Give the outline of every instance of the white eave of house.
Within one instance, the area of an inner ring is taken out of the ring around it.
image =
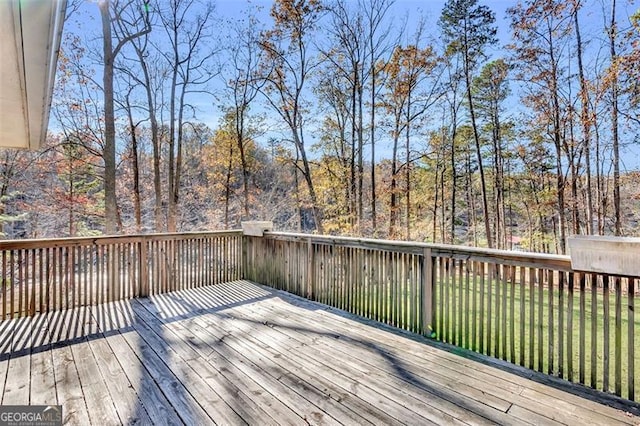
[[[43,143],[46,137],[58,54],[65,16],[66,0],[0,0],[0,147],[11,148],[38,149]]]

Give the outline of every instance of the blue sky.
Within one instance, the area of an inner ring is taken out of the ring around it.
[[[441,11],[445,4],[445,0],[397,0],[389,15],[396,17],[391,25],[398,25],[403,18],[407,17],[407,33],[411,34],[419,17],[423,14],[427,21],[427,28],[435,28]],[[586,66],[592,65],[597,52],[589,49],[589,40],[605,36],[602,30],[604,14],[608,14],[608,10],[602,10],[609,7],[609,0],[587,0],[581,16],[581,28],[584,39],[587,43]],[[67,23],[65,30],[80,34],[90,44],[99,45],[100,39],[99,30],[100,19],[96,3],[88,2],[83,4],[79,13],[72,21]],[[269,12],[272,2],[268,0],[254,0],[250,2],[242,0],[219,0],[215,3],[217,16],[221,21],[242,19],[248,4],[263,8],[258,17],[268,27],[271,23]],[[510,39],[509,21],[506,15],[506,9],[513,6],[518,2],[510,0],[491,0],[479,3],[488,5],[495,12],[499,43],[490,54],[495,58],[505,55],[503,47]],[[197,118],[213,127],[217,126],[221,113],[215,106],[215,100],[209,97],[192,100],[200,109]],[[640,161],[639,148],[635,145],[622,149],[622,157],[627,169],[640,169]],[[625,19],[637,9],[624,0],[619,2],[619,24],[624,25]],[[513,105],[509,110],[515,117],[520,109],[518,102],[518,87],[512,86]],[[378,151],[381,156],[385,156],[385,150],[379,147]],[[277,136],[277,133],[270,132],[266,137]],[[598,42],[590,44],[595,47]],[[434,37],[436,31],[432,31]]]

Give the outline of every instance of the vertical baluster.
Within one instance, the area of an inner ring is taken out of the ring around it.
[[[555,343],[554,336],[554,330],[555,326],[554,317],[554,301],[553,297],[554,281],[554,271],[549,271],[548,292],[548,308],[549,312],[548,317],[548,334],[549,332],[548,341],[548,365],[547,374],[553,374],[554,370],[554,347]],[[563,309],[560,305],[559,310]],[[559,274],[563,274],[560,271]]]
[[[516,270],[515,266],[510,266],[509,269],[510,295],[510,315],[509,323],[510,337],[510,362],[516,363],[515,338],[515,329],[516,325],[515,314],[515,292],[516,282],[515,278]]]
[[[23,266],[24,261],[23,254],[23,250],[19,249],[17,251],[17,257],[18,279],[18,317],[24,316],[23,302],[25,291],[23,284],[24,279]]]
[[[95,292],[96,304],[103,304],[103,287],[102,283],[103,267],[103,254],[102,245],[95,245],[96,259],[96,263],[95,267],[96,275],[96,280],[95,284],[96,288]]]
[[[447,337],[446,342],[451,343],[455,342],[456,309],[455,302],[456,298],[455,297],[455,260],[449,257],[445,257],[446,267],[446,287],[447,291],[446,296],[447,309],[446,316],[446,333]]]
[[[480,304],[479,308],[480,312],[479,327],[479,352],[485,354],[485,328],[484,326],[486,321],[485,318],[490,315],[485,315],[485,262],[476,262],[477,267],[476,271],[479,277],[480,285]]]
[[[137,242],[134,241],[130,241],[125,244],[126,263],[127,269],[127,293],[126,295],[127,299],[136,298],[139,296],[137,291],[135,287],[136,279],[136,268],[133,267],[136,265],[136,258],[135,253],[137,250]]]
[[[610,348],[609,344],[610,340],[610,311],[609,288],[609,275],[603,275],[603,338],[603,389],[604,393],[609,391],[609,374],[610,370],[609,368]]]
[[[565,334],[565,327],[564,323],[565,313],[565,284],[567,275],[571,279],[573,273],[559,272],[558,293],[558,342],[557,346],[558,352],[558,367],[557,365],[558,374],[561,378],[565,378],[565,342],[564,338]]]
[[[533,370],[535,365],[535,322],[535,292],[536,280],[537,276],[535,268],[531,267],[529,270],[529,316],[529,369]]]
[[[502,308],[501,307],[502,313],[502,328],[501,332],[502,340],[502,359],[507,361],[507,342],[508,338],[507,331],[507,318],[508,314],[507,310],[508,302],[507,304],[508,294],[508,284],[510,269],[508,265],[502,265]]]
[[[50,304],[50,292],[52,284],[52,263],[51,259],[52,249],[53,248],[49,247],[44,249],[45,263],[45,272],[46,276],[45,287],[45,311],[49,312],[52,308]]]
[[[493,356],[497,358],[501,357],[500,351],[501,345],[501,341],[504,336],[501,336],[501,317],[503,314],[500,309],[502,297],[501,292],[501,265],[497,264],[492,264],[490,269],[493,273],[491,279],[491,283],[492,287],[495,287],[495,327],[494,332],[495,336],[494,341],[494,351]]]
[[[30,288],[29,315],[32,316],[39,312],[39,307],[37,303],[39,295],[38,287],[37,264],[37,248],[27,250],[27,255],[30,260],[31,270],[30,276],[27,284]]]
[[[59,309],[69,308],[67,307],[69,306],[64,304],[67,292],[66,291],[66,279],[65,281],[66,271],[65,261],[67,254],[66,247],[60,247],[58,253],[59,257],[58,260],[58,283],[57,288],[59,295],[58,299],[59,305]]]
[[[595,274],[591,274],[591,337],[590,341],[591,345],[591,373],[590,384],[593,389],[597,389],[597,369],[598,359],[597,355],[598,339],[598,297],[597,299],[599,277]],[[633,327],[633,321],[629,324]]]
[[[472,285],[472,316],[471,320],[472,338],[472,350],[480,352],[478,345],[478,317],[477,313],[478,307],[478,279],[477,275],[478,263],[476,260],[471,263]]]
[[[45,277],[44,260],[45,248],[39,248],[37,257],[38,259],[38,276],[39,298],[39,313],[45,313],[45,307],[44,288],[46,284]]]
[[[522,266],[520,268],[520,280],[519,284],[520,296],[520,333],[519,337],[520,345],[520,360],[519,364],[524,367],[525,365],[525,355],[526,351],[525,342],[525,334],[526,312],[525,300],[526,298],[526,267]]]
[[[579,291],[579,303],[580,307],[579,318],[579,383],[586,384],[585,379],[585,322],[586,300],[586,274],[582,273],[580,274]]]
[[[450,283],[451,269],[450,258],[443,258],[443,265],[445,268],[444,272],[445,276],[445,280],[444,284],[445,288],[445,311],[444,318],[445,316],[444,333],[443,338],[445,342],[450,343],[451,341],[451,336],[450,332],[451,326],[451,319],[450,296],[451,290]]]
[[[464,262],[461,258],[457,263],[458,287],[458,304],[457,308],[458,312],[458,316],[457,345],[462,347],[464,342],[463,328],[464,312],[464,271],[463,273],[464,266]]]
[[[445,281],[446,279],[444,270],[445,272],[444,257],[438,257],[438,301],[439,305],[438,326],[438,330],[437,332],[439,339],[444,340],[445,338],[445,331],[446,311],[445,306],[446,294]]]
[[[544,281],[545,274],[551,274],[551,271],[539,269],[538,272],[538,371],[543,372],[544,370],[544,301]]]
[[[615,287],[615,363],[615,395],[622,396],[622,311],[622,295],[621,278],[616,276],[614,279]]]
[[[470,285],[469,264],[471,261],[467,259],[463,261],[464,267],[464,281],[465,285],[464,292],[464,332],[464,346],[467,350],[471,347],[469,345],[470,341],[469,336],[472,332],[472,328],[470,326]]]
[[[567,300],[568,305],[567,308],[567,354],[566,352],[568,380],[573,382],[574,380],[573,356],[574,358],[573,345],[574,330],[573,323],[573,310],[574,294],[575,280],[576,276],[580,281],[582,273],[570,273],[569,278]]]
[[[487,262],[486,273],[485,278],[487,282],[487,331],[486,354],[490,356],[496,356],[493,345],[493,298],[494,288],[493,283],[494,269],[495,265]]]
[[[78,246],[74,245],[69,246],[70,253],[70,259],[68,271],[69,275],[70,289],[69,295],[70,305],[72,308],[76,306],[76,287],[78,284],[76,278],[76,273],[77,259],[78,255],[77,250]]]
[[[2,250],[2,279],[1,283],[2,299],[2,320],[4,320],[8,317],[7,312],[8,307],[12,306],[7,298],[7,291],[9,284],[8,278],[9,276],[7,266],[7,250]],[[11,297],[11,293],[9,290],[9,297]],[[9,314],[12,310],[9,308]]]
[[[80,258],[78,264],[80,279],[80,284],[78,292],[78,303],[86,307],[88,303],[88,270],[89,266],[88,251],[86,245],[80,245],[79,248],[79,254]]]
[[[636,278],[628,278],[628,287],[627,296],[628,300],[627,319],[628,328],[627,333],[628,333],[627,346],[628,351],[627,374],[627,384],[628,390],[627,399],[633,401],[635,400],[635,352],[634,352],[636,344],[634,333],[635,327],[634,311],[635,305],[635,283],[639,280]]]
[[[386,258],[387,254],[385,251],[381,251],[378,256],[379,264],[379,284],[377,296],[378,300],[378,321],[385,322],[386,320],[386,302],[387,286],[387,282],[386,278],[387,270]]]
[[[8,265],[9,269],[10,295],[10,317],[11,319],[15,318],[16,311],[15,300],[15,286],[16,282],[15,277],[15,251],[10,249],[9,254],[9,258]]]

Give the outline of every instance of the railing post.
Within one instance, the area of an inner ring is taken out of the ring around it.
[[[308,238],[307,243],[307,257],[308,261],[307,270],[307,299],[314,300],[315,290],[315,284],[314,280],[315,276],[315,254],[311,238]]]
[[[149,297],[149,285],[148,264],[147,239],[143,237],[139,243],[139,297]]]
[[[432,327],[433,315],[433,288],[434,284],[433,275],[433,260],[431,250],[431,248],[425,247],[422,254],[422,334],[431,338],[433,333]]]
[[[241,244],[242,248],[241,253],[242,258],[240,263],[241,267],[241,279],[248,279],[248,237],[242,232],[240,237],[241,239]]]

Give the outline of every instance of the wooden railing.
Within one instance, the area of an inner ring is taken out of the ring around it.
[[[241,278],[242,231],[216,232],[57,239],[0,241],[0,269],[2,276],[0,291],[0,319],[14,318],[22,316],[149,295],[228,281]]]
[[[287,291],[369,318],[548,374],[638,401],[639,388],[635,375],[640,369],[640,337],[640,315],[633,314],[640,289],[640,278],[573,271],[568,257],[428,244],[267,232],[264,237],[245,237],[245,278]]]
[[[296,294],[369,318],[548,374],[638,401],[639,385],[635,377],[640,368],[640,317],[634,311],[640,288],[640,278],[573,271],[568,257],[417,243],[266,232],[264,237],[243,236],[241,231],[40,240],[0,241],[0,320],[63,309],[161,293],[245,278]]]

